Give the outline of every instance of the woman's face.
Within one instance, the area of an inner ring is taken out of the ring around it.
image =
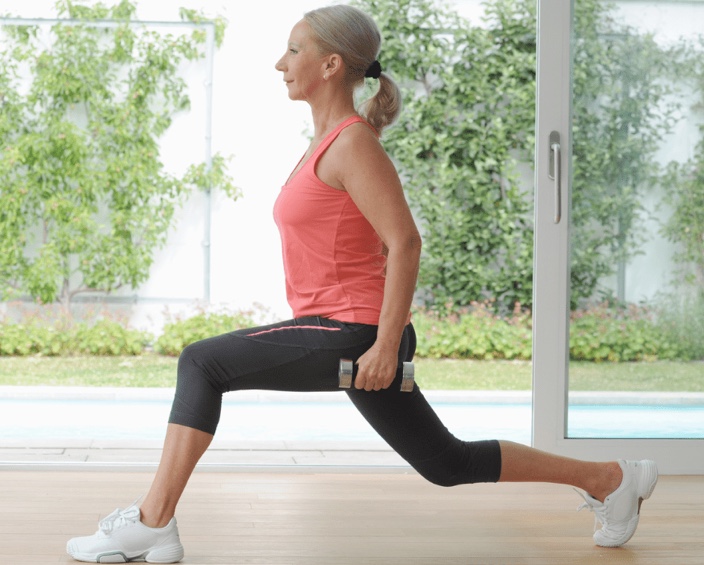
[[[305,20],[301,20],[292,28],[286,52],[276,64],[275,68],[283,73],[283,77],[288,89],[289,98],[293,100],[309,100],[312,94],[324,83],[325,64],[325,57],[320,54],[309,25]]]

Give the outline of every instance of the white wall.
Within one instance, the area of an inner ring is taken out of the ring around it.
[[[306,10],[316,7],[320,3],[313,1],[247,2],[202,1],[188,3],[189,7],[202,7],[207,13],[224,15],[229,21],[224,43],[215,56],[213,92],[213,151],[232,156],[231,171],[236,185],[242,189],[243,197],[233,204],[221,194],[215,194],[212,208],[211,303],[246,309],[258,302],[270,308],[274,317],[287,317],[290,313],[285,297],[278,233],[272,218],[272,207],[280,187],[307,146],[307,140],[300,134],[306,127],[307,105],[289,101],[280,73],[273,66],[285,49],[290,29]],[[140,296],[163,296],[166,289],[177,296],[199,298],[203,296],[202,242],[203,238],[203,195],[198,195],[184,208],[176,235],[182,249],[170,247],[156,257],[153,279],[139,291]],[[177,10],[165,14],[165,4],[157,1],[141,1],[139,15],[140,19],[177,18]],[[198,134],[173,129],[168,137],[176,145],[188,138],[198,147],[195,159],[203,159],[203,126]]]

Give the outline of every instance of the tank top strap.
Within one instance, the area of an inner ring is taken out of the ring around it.
[[[313,166],[315,166],[320,157],[330,146],[345,128],[355,123],[362,123],[366,125],[377,135],[379,135],[373,127],[361,117],[357,115],[353,115],[346,119],[337,126],[324,138],[311,156],[309,160]]]

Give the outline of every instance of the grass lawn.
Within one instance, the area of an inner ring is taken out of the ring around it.
[[[57,357],[0,357],[0,385],[33,385],[90,386],[157,387],[174,387],[176,379],[176,358],[154,355],[103,357],[93,356]]]
[[[0,385],[32,385],[156,387],[174,387],[177,359],[149,354],[134,357],[0,357]],[[609,363],[574,362],[570,366],[571,391],[641,391],[704,392],[704,362]],[[531,390],[531,362],[504,361],[438,360],[416,359],[416,379],[421,388],[432,390]]]

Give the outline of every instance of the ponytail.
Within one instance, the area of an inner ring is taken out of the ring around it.
[[[360,106],[359,111],[369,124],[373,126],[380,135],[384,129],[390,125],[396,120],[400,113],[402,102],[400,90],[398,86],[390,76],[382,72],[379,78],[379,88],[376,94],[367,100]]]

